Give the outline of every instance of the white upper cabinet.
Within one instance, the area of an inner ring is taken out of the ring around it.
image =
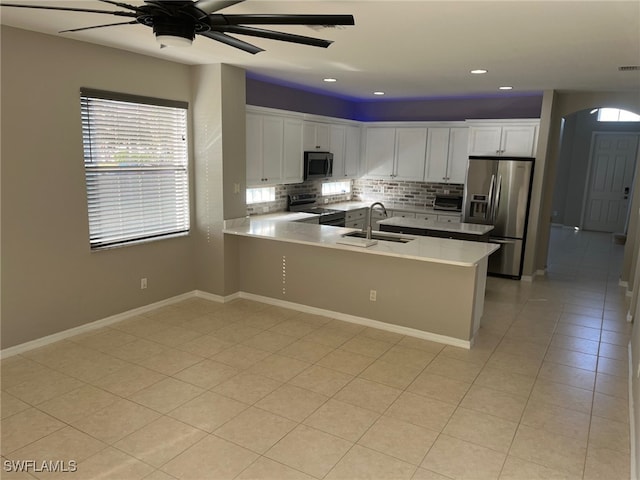
[[[499,123],[484,124],[478,123],[470,124],[469,131],[469,141],[468,145],[469,155],[514,156],[535,156],[539,121],[523,121],[521,122]]]
[[[302,139],[302,120],[273,115],[247,113],[246,120],[246,144],[247,186],[261,186],[291,183],[299,183],[303,181],[302,165],[303,160]]]
[[[423,178],[424,174],[427,134],[427,129],[420,127],[404,127],[400,128],[386,127],[368,127],[366,131],[365,144],[365,150],[367,166],[367,175],[376,178],[406,180],[419,180]]]
[[[304,121],[303,132],[303,147],[304,151],[330,151],[330,124],[326,123],[313,122],[309,121]]]
[[[396,160],[395,179],[401,179],[412,180],[424,178],[427,137],[427,129],[419,127],[411,128],[398,128],[396,131]]]
[[[354,178],[358,176],[359,170],[359,165],[361,154],[361,130],[360,126],[346,125],[346,132],[345,157],[344,170],[344,176],[348,178]]]
[[[333,172],[332,176],[338,179],[344,177],[345,158],[346,136],[346,127],[342,125],[330,125],[329,132],[329,146],[328,151],[333,154]]]
[[[468,159],[467,151],[468,145],[468,127],[430,127],[428,130],[427,155],[425,181],[437,183],[454,183],[461,184],[465,182],[467,161]]]
[[[303,150],[302,146],[303,130],[303,122],[298,119],[287,119],[284,119],[283,143],[284,143],[283,153],[282,174],[282,183],[288,184],[293,183],[299,183],[303,181]]]
[[[387,179],[393,178],[394,174],[395,156],[395,137],[396,129],[384,127],[367,127],[365,131],[365,151],[366,157],[367,175],[373,177]]]

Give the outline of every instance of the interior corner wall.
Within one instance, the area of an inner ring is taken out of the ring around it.
[[[556,100],[556,92],[552,90],[544,91],[536,150],[537,154],[534,165],[528,221],[523,264],[523,275],[532,276],[538,271],[537,258],[539,254],[540,242],[539,231],[550,227],[550,223],[545,216],[545,203],[549,189],[549,177],[553,167],[548,164],[550,142],[556,141],[551,130],[553,105]]]
[[[194,152],[195,224],[193,229],[194,243],[194,264],[197,289],[214,294],[224,296],[237,291],[236,266],[233,260],[233,239],[227,239],[222,232],[225,219],[241,217],[247,215],[244,193],[246,187],[245,80],[245,71],[228,65],[214,64],[192,67],[193,84]]]
[[[1,345],[4,349],[194,290],[192,237],[188,236],[99,251],[90,251],[79,94],[83,87],[191,102],[190,67],[110,48],[17,29],[3,25],[1,31],[1,138],[2,306]],[[148,289],[141,290],[139,280],[145,276],[148,280]]]

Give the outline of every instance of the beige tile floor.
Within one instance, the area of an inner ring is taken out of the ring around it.
[[[627,300],[617,283],[622,248],[610,242],[612,236],[554,229],[548,276],[529,283],[489,278],[484,323],[471,351],[244,300],[223,305],[195,298],[2,361],[2,478],[155,479],[521,479],[629,479],[629,421],[627,391],[627,344],[631,328],[626,323]],[[5,467],[18,460],[77,462],[77,473],[8,473]]]

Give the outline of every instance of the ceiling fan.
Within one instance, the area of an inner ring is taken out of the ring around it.
[[[0,2],[1,7],[10,7],[105,14],[131,18],[130,21],[114,23],[64,30],[58,33],[73,32],[120,25],[139,24],[152,27],[157,41],[163,46],[189,46],[198,34],[253,54],[258,53],[265,50],[228,34],[238,34],[327,48],[333,41],[260,28],[246,25],[318,25],[322,26],[355,25],[353,15],[240,14],[225,14],[215,13],[224,8],[241,2],[245,0],[145,0],[144,5],[136,6],[112,0],[96,0],[119,7],[122,11],[9,3]]]

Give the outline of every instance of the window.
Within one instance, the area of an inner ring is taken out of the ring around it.
[[[246,203],[251,204],[269,202],[274,202],[276,198],[275,197],[275,187],[260,187],[256,188],[246,188]]]
[[[599,108],[598,111],[598,121],[607,122],[640,122],[640,115],[637,115],[629,111],[613,108]]]
[[[337,182],[327,182],[322,184],[322,196],[332,195],[345,194],[351,192],[351,181],[339,181]]]
[[[83,89],[81,93],[81,109],[84,155],[85,178],[87,191],[90,245],[92,249],[97,249],[187,234],[190,228],[187,133],[187,103],[177,102]]]

